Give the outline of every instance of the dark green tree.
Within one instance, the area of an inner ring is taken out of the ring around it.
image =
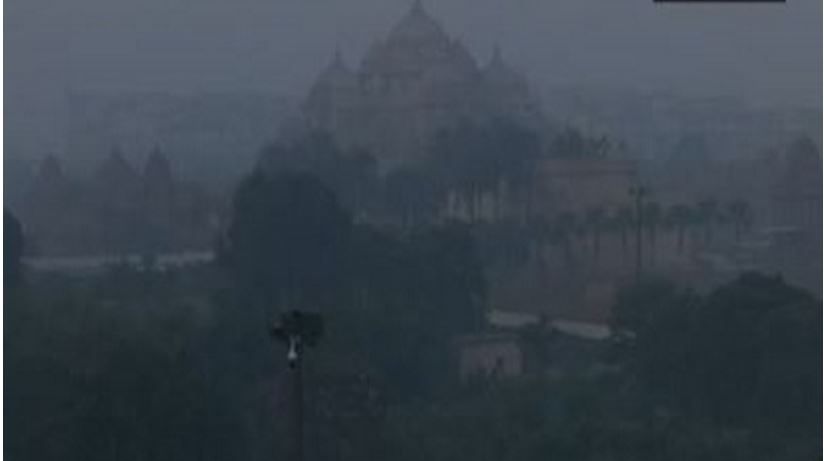
[[[4,209],[3,223],[4,231],[4,283],[7,288],[12,288],[18,285],[22,277],[22,258],[24,246],[24,236],[22,227],[20,223],[17,219],[8,209]]]
[[[413,225],[431,220],[436,214],[440,199],[436,185],[429,176],[419,169],[410,167],[401,167],[387,174],[383,182],[383,196],[386,214],[398,218],[403,228],[408,228]]]
[[[629,233],[633,226],[634,220],[634,214],[629,207],[620,207],[611,218],[614,224],[613,228],[617,228],[620,235],[622,252],[626,256],[629,246]]]
[[[566,266],[571,269],[575,264],[574,238],[579,228],[580,222],[577,214],[570,211],[560,213],[553,221],[551,229],[554,240],[562,247]]]
[[[311,174],[316,177],[336,194],[342,205],[356,213],[367,213],[373,211],[379,189],[376,160],[370,153],[357,149],[344,149],[337,145],[329,134],[318,132],[312,132],[293,139],[272,144],[263,149],[259,161],[260,168],[267,173],[273,174],[286,172]]]
[[[502,184],[507,184],[515,195],[527,195],[531,193],[533,173],[536,161],[540,155],[540,146],[538,138],[533,132],[507,119],[498,118],[481,123],[463,122],[441,131],[435,135],[426,164],[430,173],[444,191],[456,192],[467,206],[471,221],[477,220],[484,195],[490,197],[494,203],[493,212],[498,215],[500,208]]]
[[[553,138],[548,148],[549,155],[553,157],[562,158],[601,158],[606,157],[611,148],[611,144],[608,138],[604,136],[596,137],[592,137],[586,136],[576,129],[568,126]]]
[[[352,224],[349,214],[340,207],[334,193],[311,175],[304,173],[279,173],[269,176],[261,172],[256,172],[244,180],[235,192],[231,223],[220,247],[220,261],[228,268],[244,298],[268,309],[326,309],[341,303],[340,297],[345,290],[345,278]]]
[[[586,224],[592,236],[592,244],[594,260],[596,261],[599,259],[601,247],[601,237],[603,232],[607,226],[607,217],[606,210],[602,207],[595,207],[587,211],[586,218]]]
[[[702,200],[697,204],[696,215],[697,219],[700,223],[703,229],[703,242],[706,246],[712,244],[716,225],[720,217],[720,212],[718,203],[715,199],[709,198],[708,199]]]
[[[731,427],[747,428],[780,445],[788,440],[800,437],[812,442],[808,435],[820,434],[821,404],[820,384],[822,377],[820,354],[822,303],[804,291],[786,284],[781,278],[748,273],[702,297],[682,290],[665,281],[649,281],[622,292],[614,309],[613,325],[622,335],[629,366],[641,379],[655,398],[693,418]]]
[[[653,262],[654,262],[657,248],[657,237],[659,229],[663,223],[664,217],[660,204],[656,202],[648,202],[644,205],[643,218],[643,223],[646,230],[650,246],[650,255]]]
[[[736,243],[740,241],[743,231],[752,225],[753,217],[753,211],[749,204],[743,200],[737,200],[730,202],[727,206],[727,213],[731,221],[734,234],[734,238]]]
[[[686,232],[688,228],[694,224],[696,218],[694,210],[688,206],[683,204],[677,204],[667,208],[665,220],[674,228],[676,235],[678,253],[682,252],[684,245]]]

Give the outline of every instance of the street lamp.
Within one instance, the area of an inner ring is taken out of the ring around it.
[[[272,328],[271,333],[273,337],[287,346],[287,360],[291,374],[292,387],[293,439],[293,461],[303,461],[303,397],[302,374],[302,360],[305,347],[311,347],[316,345],[323,333],[323,320],[320,314],[294,310],[282,314],[279,322]]]

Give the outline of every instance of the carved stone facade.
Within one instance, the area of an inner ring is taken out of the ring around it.
[[[339,52],[317,79],[304,102],[303,115],[310,128],[328,132],[341,144],[347,147],[359,146],[370,150],[381,162],[384,170],[417,159],[426,151],[427,143],[438,130],[462,119],[474,120],[492,116],[505,116],[530,126],[539,125],[541,118],[538,105],[531,94],[525,78],[506,63],[497,48],[487,66],[480,66],[461,42],[448,36],[439,23],[416,1],[410,10],[392,29],[386,39],[373,43],[357,70],[349,69]]]

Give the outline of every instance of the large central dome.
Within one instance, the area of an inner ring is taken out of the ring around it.
[[[472,57],[460,43],[451,39],[440,25],[423,7],[420,1],[415,1],[411,9],[391,30],[386,40],[374,44],[365,57],[362,69],[365,74],[385,76],[414,76],[419,77],[445,66],[461,65],[463,71],[473,72],[478,69]]]
[[[435,42],[443,42],[448,43],[448,36],[438,22],[427,13],[420,1],[415,1],[411,9],[394,27],[390,33],[388,38],[388,42],[409,42],[418,43],[430,41]]]
[[[449,36],[441,24],[426,11],[420,1],[416,0],[402,18],[390,29],[385,39],[374,43],[357,69],[350,70],[337,52],[333,61],[320,75],[310,91],[303,108],[307,125],[312,129],[329,132],[341,146],[363,148],[373,153],[381,162],[381,168],[387,170],[406,162],[417,160],[426,154],[430,142],[439,131],[462,121],[504,116],[532,125],[539,122],[525,79],[505,63],[500,53],[496,51],[490,64],[481,69],[475,59],[461,42]]]

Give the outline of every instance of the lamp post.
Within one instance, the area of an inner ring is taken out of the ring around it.
[[[643,243],[642,239],[643,227],[643,201],[645,197],[649,192],[647,188],[641,185],[639,185],[630,187],[629,194],[634,198],[636,213],[636,263],[635,272],[636,284],[640,283],[642,273],[643,261],[643,254],[642,247]]]
[[[294,310],[282,314],[279,323],[272,328],[272,336],[287,347],[287,360],[291,377],[291,400],[293,439],[293,447],[292,460],[297,461],[303,461],[304,457],[303,448],[304,443],[303,426],[303,396],[302,367],[303,353],[306,347],[311,347],[317,344],[323,332],[323,320],[319,314]]]

